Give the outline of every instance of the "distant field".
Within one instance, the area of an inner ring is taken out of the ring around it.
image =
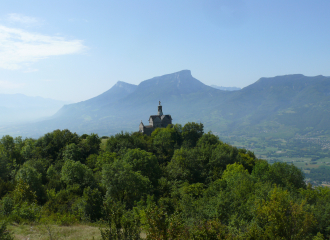
[[[104,149],[105,151],[106,143],[108,139],[101,139],[101,145],[100,146],[103,151]]]
[[[330,152],[329,145],[330,141],[326,138],[321,136],[314,138],[301,137],[288,139],[259,137],[224,137],[220,136],[220,139],[233,145],[240,148],[245,148],[255,153],[258,158],[264,159],[271,163],[278,161],[283,162],[292,163],[304,172],[304,173],[309,174],[311,169],[316,169],[322,166],[330,166]],[[320,141],[315,141],[315,139],[320,139]],[[309,180],[313,182],[313,179]]]

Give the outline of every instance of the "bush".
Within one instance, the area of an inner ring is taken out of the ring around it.
[[[102,217],[102,208],[103,198],[101,192],[96,188],[97,189],[92,189],[88,187],[84,189],[84,191],[83,196],[77,200],[73,207],[73,212],[74,212],[76,216],[80,216],[81,220],[85,221],[94,222],[98,220]]]
[[[1,221],[0,224],[0,240],[13,240],[13,237],[12,236],[7,229],[6,223],[3,221]]]
[[[78,222],[78,220],[76,216],[72,214],[68,213],[69,214],[56,214],[57,217],[56,222],[58,225],[63,226],[69,226]]]
[[[34,203],[31,204],[27,202],[25,202],[23,203],[15,206],[12,212],[9,217],[9,219],[13,221],[18,223],[25,222],[35,222],[39,220],[40,219],[41,207]]]
[[[38,200],[41,200],[43,196],[42,176],[42,174],[38,172],[35,168],[27,164],[24,164],[19,170],[16,175],[16,181],[22,181],[28,185],[32,192],[33,191],[35,193],[38,198]]]
[[[2,199],[0,202],[0,214],[4,216],[9,216],[13,210],[14,206],[14,201],[9,197],[7,196],[3,198]]]
[[[104,229],[100,229],[101,235],[102,240],[137,240],[141,239],[140,236],[140,226],[137,214],[132,211],[125,211],[125,205],[110,198],[109,198],[104,202],[105,208],[105,217],[107,221],[108,226]]]

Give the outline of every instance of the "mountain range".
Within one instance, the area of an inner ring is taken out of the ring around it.
[[[322,76],[309,77],[299,74],[280,76],[269,78],[261,78],[254,83],[240,90],[232,91],[225,91],[208,86],[193,77],[188,69],[183,71],[152,78],[135,85],[123,82],[117,82],[112,88],[100,95],[82,102],[65,105],[52,117],[34,124],[26,124],[0,130],[0,134],[4,132],[19,135],[35,137],[54,130],[67,128],[80,134],[93,132],[102,135],[110,135],[122,131],[137,131],[141,119],[146,125],[150,115],[156,114],[158,102],[162,102],[164,114],[172,114],[173,122],[184,124],[189,121],[200,122],[204,124],[206,131],[212,130],[215,134],[240,135],[244,134],[289,137],[299,134],[305,134],[309,132],[318,132],[322,134],[329,134],[330,124],[328,120],[330,116],[330,78]]]

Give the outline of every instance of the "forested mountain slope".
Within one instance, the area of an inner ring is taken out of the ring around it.
[[[87,132],[94,132],[103,135],[107,135],[122,131],[136,131],[141,120],[146,123],[149,115],[156,114],[158,101],[162,101],[164,114],[171,114],[174,123],[185,123],[189,121],[203,122],[207,130],[225,134],[238,134],[247,133],[251,135],[259,133],[293,135],[297,133],[304,133],[317,130],[327,133],[330,128],[329,122],[330,78],[322,76],[308,77],[299,74],[273,77],[274,78],[262,78],[249,86],[237,91],[224,91],[207,86],[192,76],[190,70],[184,70],[179,72],[153,78],[142,82],[137,86],[123,82],[119,82],[109,90],[98,96],[82,102],[65,106],[49,120],[41,122],[35,125],[21,126],[14,131],[28,136],[34,133],[41,134],[58,128],[63,129],[67,128],[78,133]]]

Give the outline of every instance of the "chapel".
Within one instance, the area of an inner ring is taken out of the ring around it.
[[[152,132],[157,128],[165,128],[168,126],[166,125],[172,124],[172,120],[171,115],[165,115],[163,114],[161,102],[159,100],[158,111],[158,115],[151,115],[149,118],[149,125],[147,125],[145,126],[141,120],[141,122],[139,126],[139,132],[140,132],[147,135],[151,135]]]

